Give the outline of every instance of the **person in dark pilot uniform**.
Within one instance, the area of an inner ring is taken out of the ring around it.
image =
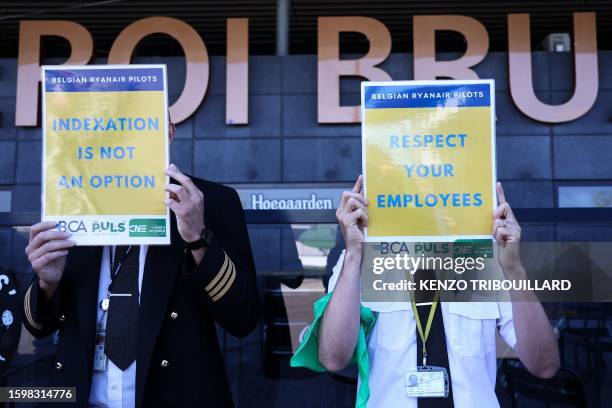
[[[68,232],[57,231],[55,222],[42,222],[32,226],[26,252],[36,276],[23,297],[24,326],[36,337],[47,336],[59,330],[59,341],[55,357],[53,374],[45,386],[76,387],[76,403],[65,404],[71,407],[231,407],[233,402],[216,333],[216,322],[234,336],[245,336],[255,328],[260,317],[261,304],[256,284],[256,273],[242,207],[236,191],[223,185],[185,175],[173,164],[166,171],[172,182],[165,187],[169,194],[166,204],[171,210],[171,246],[154,246],[76,247]],[[171,122],[169,133],[170,143],[174,137],[175,127]]]

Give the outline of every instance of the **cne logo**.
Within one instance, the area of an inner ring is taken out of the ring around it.
[[[128,229],[130,237],[164,237],[167,231],[166,226],[166,219],[130,219]]]
[[[68,222],[64,221],[59,221],[56,227],[58,231],[63,232],[69,232],[74,233],[79,232],[83,232],[87,233],[87,229],[84,222],[76,220],[73,220]]]
[[[132,225],[132,223],[129,227],[129,232],[132,233],[146,233],[148,230],[148,226],[146,225]]]

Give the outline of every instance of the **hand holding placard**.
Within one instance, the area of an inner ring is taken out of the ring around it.
[[[202,191],[198,189],[189,177],[185,175],[172,163],[166,171],[167,175],[181,184],[169,184],[165,186],[165,190],[171,194],[166,200],[166,204],[176,215],[178,231],[185,242],[193,242],[199,239],[202,231],[205,227],[204,218],[204,195]]]
[[[343,192],[339,206],[336,212],[336,216],[342,231],[345,243],[345,247],[347,251],[357,252],[361,252],[361,245],[364,240],[364,233],[363,228],[368,226],[368,219],[367,210],[368,202],[363,194],[363,176],[360,174],[352,190]]]
[[[514,271],[522,269],[519,247],[519,243],[521,238],[521,228],[509,204],[506,200],[504,191],[501,183],[497,181],[496,189],[498,200],[498,206],[493,214],[494,221],[493,224],[493,236],[498,243],[499,253],[499,260],[503,270],[510,273]]]
[[[70,233],[55,230],[57,222],[51,222],[50,221],[37,223],[30,228],[29,242],[25,249],[29,261],[33,269],[39,278],[39,285],[49,300],[54,293],[62,277],[66,261],[66,257],[68,253],[68,249],[75,246],[75,242],[69,239],[71,235]]]

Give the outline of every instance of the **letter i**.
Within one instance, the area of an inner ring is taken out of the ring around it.
[[[78,159],[81,160],[82,158],[82,148],[80,145],[78,148]]]

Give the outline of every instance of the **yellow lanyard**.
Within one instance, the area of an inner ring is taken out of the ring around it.
[[[433,301],[430,310],[426,326],[424,332],[421,322],[420,317],[418,313],[416,303],[414,297],[414,293],[411,297],[411,303],[416,324],[423,345],[422,350],[423,357],[422,361],[422,365],[426,366],[427,355],[426,346],[426,342],[429,335],[436,309],[439,299],[439,289],[435,293]]]
[[[424,332],[423,329],[414,299],[411,300],[412,306],[417,328],[423,345],[422,349],[423,359],[423,366],[426,366],[427,353],[426,348],[426,343],[432,324],[438,302],[439,295],[439,291],[436,291],[435,297],[430,309],[430,310],[425,330]]]

